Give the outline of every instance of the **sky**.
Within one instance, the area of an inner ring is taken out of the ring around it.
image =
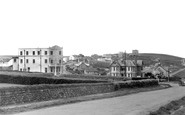
[[[136,49],[141,53],[158,53],[174,55],[181,57],[185,57],[184,47],[185,43],[184,41],[185,35],[185,0],[0,0],[0,55],[18,55],[18,48],[45,48],[57,45],[63,47],[63,51],[65,56],[76,54],[80,54],[89,55],[96,54],[103,55],[101,54],[124,52],[131,52]]]

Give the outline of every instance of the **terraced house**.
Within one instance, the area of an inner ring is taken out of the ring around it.
[[[19,48],[19,66],[18,70],[21,71],[38,72],[51,73],[58,74],[62,73],[63,69],[63,48],[56,45],[55,46],[47,48]]]
[[[142,71],[143,69],[143,61],[141,60],[136,60],[138,61],[134,60],[115,60],[117,61],[113,61],[110,66],[110,74],[111,76],[115,76],[130,77],[142,77],[143,75]]]

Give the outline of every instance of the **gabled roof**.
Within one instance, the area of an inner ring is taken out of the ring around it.
[[[80,66],[82,64],[86,64],[84,65],[88,66],[90,65],[84,62],[80,62],[74,65],[76,66]]]
[[[116,60],[112,62],[110,66],[112,66],[114,64],[118,64],[120,66],[136,66],[135,61],[136,60]],[[142,66],[143,65],[143,61],[141,60],[137,60],[137,64],[138,66]]]
[[[13,58],[11,57],[0,57],[0,62],[3,63],[8,62]]]

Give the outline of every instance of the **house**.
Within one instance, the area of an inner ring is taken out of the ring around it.
[[[119,76],[134,77],[142,77],[143,75],[142,76],[143,65],[143,61],[141,60],[136,60],[138,61],[134,60],[116,60],[112,62],[110,66],[110,75],[113,76]]]
[[[19,56],[19,60],[18,64],[19,64],[18,70],[20,71],[37,72],[51,73],[58,74],[62,73],[63,69],[63,48],[56,45],[48,48],[19,48],[19,53],[18,58]]]
[[[159,76],[163,77],[169,77],[169,71],[168,67],[165,67],[160,64],[161,63],[157,63],[153,66],[144,68],[143,72],[145,75],[149,73],[153,74],[155,76],[161,75]]]
[[[85,70],[85,69],[90,67],[90,64],[84,62],[80,62],[74,65],[76,66],[75,69],[81,70]]]
[[[77,55],[71,55],[70,57],[69,55],[69,60],[78,60],[79,58],[79,56]]]
[[[0,70],[18,70],[18,56],[1,56],[0,59]]]
[[[99,75],[98,70],[96,68],[90,67],[88,69],[87,67],[84,71],[84,74],[97,75]]]

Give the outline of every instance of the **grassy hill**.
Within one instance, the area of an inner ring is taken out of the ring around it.
[[[170,69],[172,72],[177,70],[181,68],[185,68],[184,67],[182,64],[182,59],[184,58],[180,57],[171,55],[163,54],[147,53],[140,53],[138,57],[136,58],[139,59],[143,60],[146,66],[153,65],[158,62],[159,59],[160,61],[160,62],[163,66],[167,66],[171,68]],[[132,57],[131,55],[130,57]]]
[[[147,53],[141,53],[140,55],[139,53],[138,59],[141,59],[145,61],[145,64],[149,65],[157,62],[158,58],[159,59],[162,65],[169,66],[171,65],[176,66],[180,66],[178,67],[182,66],[182,61],[181,61],[183,58],[175,56],[165,54],[161,54]]]

